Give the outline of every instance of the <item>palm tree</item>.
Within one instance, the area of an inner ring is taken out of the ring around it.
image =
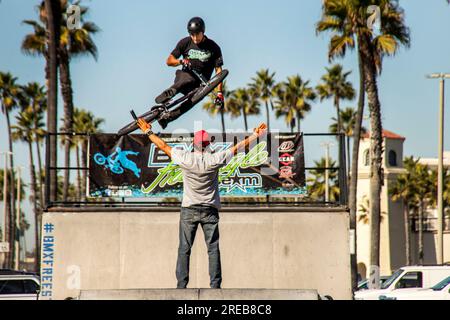
[[[275,85],[275,72],[271,73],[268,69],[262,69],[256,73],[256,77],[252,77],[252,81],[249,86],[254,89],[258,100],[264,103],[266,111],[266,121],[268,129],[268,132],[270,132],[270,121],[269,102],[273,111],[273,103],[272,99],[273,93],[273,89]]]
[[[84,17],[88,11],[88,7],[81,7],[80,16],[80,20],[81,24],[80,28],[70,30],[67,26],[67,19],[63,17],[60,22],[60,29],[61,31],[58,52],[61,88],[64,104],[64,131],[70,133],[73,131],[73,93],[70,72],[70,62],[73,57],[86,55],[90,55],[97,59],[97,48],[92,39],[92,35],[99,31],[98,27],[93,23],[84,21]],[[39,8],[40,12],[40,22],[29,20],[23,22],[34,27],[34,33],[27,35],[23,41],[22,48],[25,53],[31,54],[46,55],[46,48],[42,45],[45,35],[42,31],[47,18],[46,7],[42,3]],[[65,145],[65,166],[70,167],[70,136],[68,136]],[[66,200],[68,190],[70,175],[70,171],[65,169],[63,199]],[[67,0],[60,0],[60,4],[63,11],[66,11],[69,4]],[[74,3],[79,5],[80,0]]]
[[[25,232],[29,230],[30,226],[29,222],[26,219],[23,212],[21,212],[19,226],[19,236],[22,240],[22,252],[24,253],[24,257],[26,257],[27,248],[26,247],[26,241]]]
[[[18,100],[20,97],[20,88],[18,84],[16,84],[17,78],[10,73],[0,72],[0,96],[1,110],[5,117],[7,126],[9,154],[9,163],[11,168],[14,168],[13,146],[13,142],[11,129],[10,114],[18,105]],[[5,229],[6,241],[12,244],[15,239],[15,210],[14,210],[16,201],[14,192],[7,195],[5,205],[7,214],[5,218],[6,225]],[[8,265],[14,253],[6,254],[6,262]],[[10,170],[10,181],[15,181],[14,174],[14,170]]]
[[[300,122],[311,109],[311,105],[316,99],[316,94],[313,88],[309,86],[309,81],[303,81],[300,75],[297,75],[288,77],[287,81],[283,82],[278,86],[275,86],[274,91],[276,95],[275,108],[275,114],[277,118],[281,116],[285,116],[285,122],[290,126],[292,132],[296,121],[297,123],[297,129],[299,133],[301,130]]]
[[[222,87],[222,92],[224,96],[225,100],[225,102],[223,106],[222,107],[218,107],[215,103],[215,97],[214,93],[209,95],[209,100],[203,104],[203,109],[207,111],[210,115],[214,116],[218,113],[220,113],[221,118],[222,132],[226,132],[224,116],[225,114],[230,112],[229,108],[229,104],[228,99],[232,93],[233,92],[228,90],[226,83],[226,81],[224,81]]]
[[[308,195],[313,198],[318,200],[325,201],[326,189],[325,174],[325,170],[319,168],[325,168],[327,162],[325,156],[318,161],[314,161],[315,166],[317,169],[310,170],[310,177],[308,177],[307,182]],[[330,169],[329,172],[329,201],[339,201],[339,194],[338,175],[337,170]],[[336,162],[330,158],[328,160],[328,164],[330,168],[336,168]]]
[[[353,100],[355,96],[355,91],[351,82],[346,79],[351,72],[352,71],[343,72],[343,68],[341,64],[336,64],[329,68],[325,68],[328,73],[321,77],[322,83],[317,85],[316,89],[321,101],[325,99],[333,98],[335,108],[336,108],[337,130],[338,134],[342,132],[340,106],[340,100]]]
[[[382,131],[379,96],[378,97],[377,74],[382,70],[382,58],[387,55],[394,55],[401,45],[409,46],[410,41],[408,28],[404,24],[403,11],[397,2],[392,0],[324,0],[322,7],[322,18],[317,25],[317,32],[331,31],[333,34],[331,38],[328,56],[330,60],[336,57],[341,57],[345,55],[346,49],[355,47],[355,41],[358,45],[358,55],[361,80],[360,89],[363,85],[368,97],[371,120],[371,167],[371,192],[370,211],[372,216],[371,223],[372,242],[371,265],[379,266],[380,216],[380,198],[382,179],[381,165],[382,161]],[[355,131],[355,140],[352,164],[353,168],[350,192],[351,221],[350,228],[356,228],[356,195],[357,157],[360,135],[358,128],[359,124],[362,120],[363,102],[360,95],[357,124]],[[371,4],[379,6],[381,14],[381,34],[375,37],[367,24],[368,15],[367,8]],[[353,254],[351,263],[353,268],[352,279],[353,288],[356,288],[356,258]]]
[[[229,98],[229,105],[230,113],[233,118],[240,116],[242,113],[244,121],[245,131],[248,131],[248,124],[247,117],[251,115],[259,115],[260,111],[257,101],[255,98],[254,93],[251,89],[241,88],[237,88],[239,89],[234,90]]]
[[[46,17],[46,33],[48,33],[48,38],[44,40],[47,44],[47,50],[45,51],[46,63],[47,97],[47,131],[50,133],[57,133],[57,83],[58,61],[57,52],[59,48],[62,14],[60,1],[44,0]],[[53,167],[57,167],[57,141],[56,136],[50,136],[49,142],[50,146],[50,157],[49,165]],[[49,177],[50,191],[49,197],[51,201],[57,200],[56,199],[57,172],[52,170]],[[36,253],[39,258],[39,253],[37,249]],[[39,270],[39,260],[37,266]]]
[[[41,144],[44,138],[45,134],[45,130],[44,123],[37,120],[42,119],[47,108],[46,93],[45,88],[36,82],[31,82],[26,85],[22,87],[23,96],[28,100],[25,101],[29,102],[29,106],[36,115],[32,118],[34,119],[33,129],[34,139],[38,163],[38,171],[37,188],[39,197],[40,209],[42,210],[44,204],[43,187],[43,178],[41,150]]]
[[[350,170],[350,139],[354,136],[354,132],[356,120],[357,113],[352,107],[348,107],[345,109],[340,111],[341,132],[345,134],[347,141],[346,145],[347,149],[347,156],[346,158],[348,162],[347,165],[348,170]],[[333,123],[330,125],[329,130],[332,133],[338,133],[338,126],[339,128],[338,120],[334,116],[332,119]],[[361,127],[361,133],[365,134],[367,131],[365,127]]]
[[[416,183],[414,175],[414,168],[417,163],[412,157],[404,159],[404,165],[407,172],[399,175],[395,183],[389,191],[393,201],[402,201],[403,205],[404,222],[405,222],[404,228],[405,236],[405,251],[406,265],[411,265],[411,255],[410,242],[411,244],[410,235],[410,217],[409,213],[412,208],[417,206],[415,200],[417,192],[416,187]]]
[[[40,220],[37,202],[36,173],[34,163],[33,142],[36,135],[33,128],[37,122],[41,128],[43,124],[42,114],[34,113],[32,108],[28,105],[24,104],[22,109],[16,117],[17,121],[16,125],[12,126],[13,131],[12,136],[14,140],[26,142],[28,146],[30,166],[30,182],[31,193],[30,197],[33,204],[33,208],[35,219],[35,233],[37,250],[36,251],[36,263],[38,263],[39,257],[39,232]]]
[[[10,198],[11,193],[14,193],[14,196],[17,200],[17,204],[25,199],[25,190],[26,184],[24,183],[22,178],[20,178],[20,194],[19,194],[17,186],[18,186],[18,179],[17,179],[19,175],[14,174],[15,178],[14,182],[8,180],[8,189],[7,194]],[[20,252],[20,238],[18,234],[18,228],[15,222],[11,227],[14,227],[15,233],[15,240],[19,246],[19,250],[15,251],[17,246],[13,246],[14,250],[12,259],[14,263],[19,256]],[[3,169],[0,169],[0,199],[3,199],[3,194],[5,173]],[[2,230],[0,227],[0,239],[3,237]],[[14,210],[14,213],[17,214],[17,210]],[[8,176],[9,174],[11,172],[8,172]],[[20,195],[20,199],[19,196]]]
[[[104,121],[104,119],[96,118],[91,112],[78,108],[74,108],[74,131],[77,133],[84,133],[89,135],[101,132],[100,126]],[[82,167],[85,168],[87,167],[87,156],[88,136],[78,136],[77,142],[77,155],[80,153],[78,150],[81,148],[81,156]],[[82,183],[80,184],[79,173],[78,176],[78,189],[81,193],[80,197],[84,199],[85,195],[86,177],[86,170],[82,170]],[[77,166],[79,167],[79,161],[77,156]]]
[[[370,204],[370,200],[366,197],[368,196],[363,196],[362,198],[362,202],[360,203],[358,212],[360,213],[358,218],[358,222],[362,222],[364,224],[369,224],[370,222],[370,210],[369,212]],[[381,221],[383,221],[386,214],[385,212],[381,212],[380,222]]]

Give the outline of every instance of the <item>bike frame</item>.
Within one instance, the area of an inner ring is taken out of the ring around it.
[[[166,108],[167,109],[168,109],[178,104],[187,100],[195,94],[200,88],[201,87],[199,87],[195,89],[190,91],[189,93],[181,97],[174,101],[173,101],[167,105],[162,104],[161,106]],[[202,86],[206,86],[208,82],[202,75],[195,70],[193,69],[191,69],[192,73],[200,80]],[[217,97],[217,95],[213,90],[213,95]]]

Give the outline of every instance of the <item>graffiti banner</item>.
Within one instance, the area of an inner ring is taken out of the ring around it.
[[[146,135],[130,135],[120,137],[114,134],[98,134],[90,136],[89,147],[89,170],[88,197],[182,197],[183,181],[181,168],[174,164],[169,157],[155,146]],[[272,132],[256,140],[244,150],[239,151],[219,172],[220,192],[221,196],[231,196],[302,195],[306,194],[303,138],[302,134],[282,133],[276,133]],[[211,134],[212,140],[208,152],[217,152],[224,151],[245,138],[249,134],[239,133],[228,133],[226,134]],[[160,136],[169,146],[192,151],[192,146],[193,134],[161,134]]]

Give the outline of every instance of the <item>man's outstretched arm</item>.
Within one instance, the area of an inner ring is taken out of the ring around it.
[[[139,127],[149,138],[157,147],[170,157],[172,157],[172,148],[168,145],[161,139],[151,131],[151,124],[147,123],[144,119],[140,118],[136,121]]]
[[[231,148],[230,149],[233,154],[236,154],[240,149],[244,149],[246,147],[252,142],[265,133],[267,129],[267,127],[265,123],[261,123],[256,129],[255,127],[253,134],[248,137]]]

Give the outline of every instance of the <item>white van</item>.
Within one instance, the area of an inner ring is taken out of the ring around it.
[[[399,269],[392,274],[383,284],[380,289],[357,291],[354,295],[356,300],[378,300],[381,296],[385,296],[394,291],[401,290],[409,291],[412,288],[429,288],[446,278],[450,276],[450,266],[407,266]]]

